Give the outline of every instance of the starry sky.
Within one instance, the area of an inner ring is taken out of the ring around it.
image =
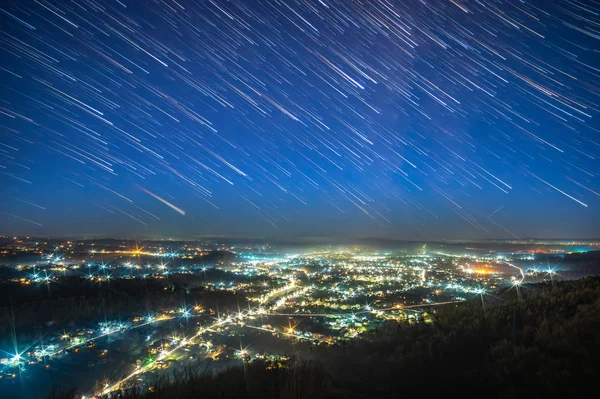
[[[466,238],[600,237],[600,123],[600,5],[597,1],[439,0],[207,0],[19,0],[0,3],[0,234],[46,236],[176,237],[227,236],[281,237],[292,236],[377,237],[426,240]]]

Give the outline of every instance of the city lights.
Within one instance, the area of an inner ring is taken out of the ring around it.
[[[8,372],[15,369],[26,370],[42,362],[48,367],[59,359],[77,360],[81,353],[96,353],[93,365],[123,356],[109,342],[126,342],[139,331],[142,338],[129,344],[146,357],[136,359],[125,379],[109,382],[102,391],[88,394],[107,394],[134,382],[144,384],[154,372],[184,365],[192,359],[242,359],[246,362],[280,354],[232,347],[227,339],[257,334],[291,341],[295,344],[334,345],[368,336],[386,323],[431,323],[435,307],[458,303],[479,295],[485,308],[484,295],[497,287],[514,286],[521,301],[521,286],[533,279],[532,268],[521,266],[523,255],[507,253],[501,256],[456,255],[440,252],[422,253],[372,253],[366,250],[316,250],[288,256],[266,254],[249,256],[231,251],[232,259],[225,264],[198,265],[193,255],[183,250],[168,252],[169,256],[155,256],[154,244],[146,244],[145,273],[132,273],[137,264],[129,258],[143,255],[123,249],[115,258],[107,259],[110,248],[99,249],[103,259],[81,263],[61,256],[61,273],[54,276],[56,254],[47,264],[19,265],[15,270],[24,276],[15,279],[15,283],[23,284],[23,278],[41,286],[50,281],[61,286],[67,281],[82,281],[100,291],[112,289],[108,284],[156,284],[166,296],[174,290],[170,279],[190,279],[208,295],[231,295],[231,303],[209,305],[196,298],[187,299],[188,287],[178,293],[185,298],[181,305],[146,309],[146,314],[112,320],[107,318],[87,327],[64,327],[61,334],[46,336],[44,344],[34,342],[30,349],[9,359],[2,367]],[[554,280],[556,273],[554,266],[542,270],[536,267],[540,279]]]

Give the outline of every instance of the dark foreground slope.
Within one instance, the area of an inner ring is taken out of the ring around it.
[[[231,369],[218,375],[199,375],[180,376],[174,384],[158,383],[155,392],[129,393],[122,396],[147,399],[208,398],[390,398],[414,395],[419,397],[552,398],[596,397],[600,355],[600,277],[550,284],[526,285],[484,297],[484,304],[479,296],[459,306],[452,306],[436,311],[433,324],[410,326],[379,333],[367,340],[343,347],[329,348],[310,354],[311,360],[293,361],[281,367],[260,363],[246,365],[245,369]]]
[[[364,396],[384,397],[391,393],[421,393],[427,396],[520,398],[542,397],[546,398],[583,397],[597,389],[596,379],[600,350],[600,277],[554,284],[530,285],[510,289],[495,295],[484,296],[484,305],[479,297],[459,306],[442,309],[434,316],[435,324],[404,328],[388,336],[348,350],[345,355],[331,357],[328,368],[339,386],[347,388],[345,393],[360,393]]]

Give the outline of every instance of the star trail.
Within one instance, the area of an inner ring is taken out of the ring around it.
[[[232,1],[24,0],[3,2],[0,7],[1,77],[0,118],[0,226],[3,234],[141,236],[248,235],[377,236],[425,239],[495,237],[591,237],[600,235],[599,153],[600,5],[597,1],[500,1],[442,0],[430,1],[272,0]]]

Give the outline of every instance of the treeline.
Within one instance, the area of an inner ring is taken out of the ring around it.
[[[11,283],[0,284],[0,295],[3,299],[0,308],[0,348],[11,347],[13,325],[21,342],[35,341],[41,331],[47,331],[55,326],[63,326],[70,324],[84,326],[87,321],[92,323],[106,319],[111,320],[120,317],[127,318],[133,315],[143,315],[153,312],[180,307],[184,302],[190,306],[201,304],[208,308],[214,308],[219,304],[223,311],[231,306],[237,308],[238,299],[235,295],[224,292],[206,292],[202,286],[190,286],[188,279],[189,275],[174,275],[166,279],[120,279],[99,283],[79,277],[68,277],[58,283],[47,285],[21,287]]]
[[[596,388],[595,375],[599,369],[597,361],[600,350],[600,278],[594,277],[575,281],[521,286],[512,288],[496,295],[476,297],[464,304],[445,307],[434,313],[433,325],[419,325],[412,327],[399,327],[395,333],[376,337],[371,342],[357,344],[328,358],[326,363],[334,378],[335,385],[343,390],[348,397],[380,397],[403,392],[422,392],[428,396],[470,396],[505,398],[526,397],[562,398],[569,397],[583,397]]]
[[[233,367],[219,373],[206,372],[193,370],[189,368],[175,376],[163,374],[154,376],[152,390],[141,390],[134,387],[124,389],[113,394],[112,398],[129,399],[181,399],[204,398],[269,398],[292,399],[306,398],[315,399],[326,399],[331,397],[330,378],[324,368],[322,363],[313,361],[290,361],[283,365],[277,362],[267,362],[259,361],[239,367]],[[55,388],[48,394],[47,399],[77,399],[81,397],[74,390],[64,391]]]

